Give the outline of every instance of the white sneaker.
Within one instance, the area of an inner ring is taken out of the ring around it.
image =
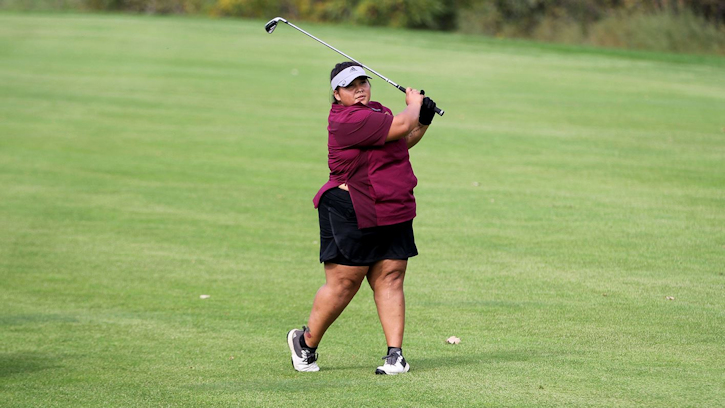
[[[399,349],[392,349],[389,355],[382,358],[385,360],[384,366],[378,366],[375,372],[377,374],[392,375],[396,375],[402,373],[408,372],[410,370],[410,366],[402,355],[402,351]]]
[[[301,347],[300,340],[307,329],[304,325],[302,330],[297,329],[293,329],[288,332],[287,338],[289,349],[290,347],[292,364],[294,369],[301,372],[315,372],[320,370],[316,362],[318,356],[317,353],[312,353],[307,349]]]

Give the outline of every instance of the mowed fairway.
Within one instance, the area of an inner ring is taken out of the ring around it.
[[[540,407],[721,407],[725,402],[725,58],[604,51],[436,33],[299,23],[302,27],[405,86],[423,87],[445,111],[410,155],[418,178],[416,234],[420,255],[410,260],[406,284],[408,314],[404,350],[413,370],[404,376],[384,377],[373,374],[386,349],[369,287],[364,286],[319,347],[321,372],[303,375],[292,370],[284,334],[305,323],[315,291],[325,281],[318,257],[317,215],[310,200],[327,178],[326,123],[329,106],[329,71],[341,57],[286,25],[266,35],[263,22],[112,15],[31,15],[0,13],[0,405],[7,407],[265,406]],[[398,112],[404,108],[404,95],[375,77],[372,96]],[[452,335],[462,338],[458,346],[443,342]]]

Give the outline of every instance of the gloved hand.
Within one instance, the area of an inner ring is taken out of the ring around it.
[[[432,121],[435,114],[436,103],[428,97],[425,97],[422,104],[419,117],[419,123],[422,125],[430,125]]]

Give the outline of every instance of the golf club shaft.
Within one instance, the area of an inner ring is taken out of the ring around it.
[[[270,28],[273,21],[276,26],[277,21],[281,21],[296,29],[306,35],[322,44],[350,60],[359,64],[363,67],[398,89],[404,93],[406,92],[406,88],[392,81],[371,68],[367,66],[318,38],[285,19],[279,17],[272,20],[265,27],[269,33],[271,33]],[[435,111],[440,117],[446,112],[437,107],[436,106]]]

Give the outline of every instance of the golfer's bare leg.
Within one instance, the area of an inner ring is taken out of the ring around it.
[[[305,337],[306,344],[311,347],[317,347],[325,332],[339,316],[357,292],[368,271],[369,267],[365,266],[349,266],[330,263],[325,263],[326,282],[318,291],[315,297],[308,322],[309,331]]]
[[[407,260],[384,260],[376,263],[371,266],[367,276],[368,281],[374,293],[374,297],[379,317],[381,322],[388,346],[393,347],[402,347],[405,321],[405,300],[404,296],[403,285],[407,264]]]

